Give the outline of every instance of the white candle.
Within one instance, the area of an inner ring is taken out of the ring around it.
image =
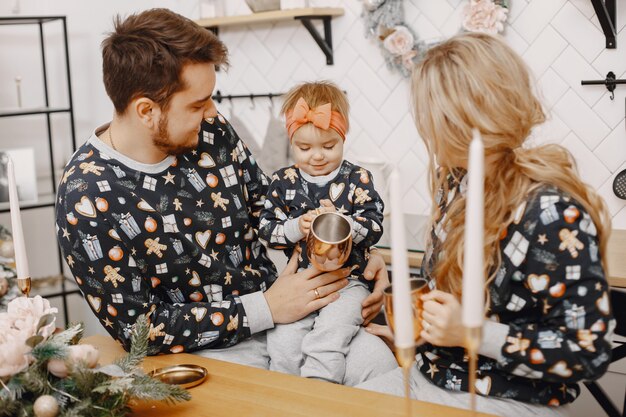
[[[394,332],[395,345],[399,348],[409,348],[415,345],[415,339],[413,323],[413,312],[411,304],[407,251],[406,247],[404,219],[402,208],[402,200],[401,177],[395,168],[391,173],[389,178],[390,184],[390,202],[392,212],[391,217],[392,287]]]
[[[484,288],[485,276],[483,255],[484,241],[484,148],[479,131],[474,128],[472,141],[469,148],[468,173],[465,222],[463,280],[462,295],[462,317],[463,325],[468,328],[482,327],[484,316]]]
[[[17,278],[21,279],[30,277],[23,234],[19,203],[19,198],[16,185],[13,161],[9,156],[7,166],[7,170],[9,189],[9,196],[12,231],[14,249],[17,274]]]

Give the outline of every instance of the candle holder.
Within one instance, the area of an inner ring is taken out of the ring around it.
[[[399,364],[402,369],[403,375],[403,379],[405,394],[406,416],[411,416],[411,407],[410,384],[410,372],[412,367],[415,362],[415,346],[400,348],[396,347],[395,353]]]
[[[31,277],[27,277],[25,278],[18,278],[17,281],[18,287],[22,293],[24,295],[28,298],[31,290]]]
[[[465,327],[465,345],[468,356],[469,364],[469,378],[468,387],[470,395],[470,408],[474,416],[476,413],[476,382],[477,364],[478,350],[481,343],[482,335],[482,327]]]

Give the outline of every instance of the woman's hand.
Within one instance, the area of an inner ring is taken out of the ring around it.
[[[348,284],[346,277],[350,274],[350,268],[343,268],[336,271],[325,273],[312,268],[297,272],[298,254],[295,250],[288,265],[269,289],[264,294],[275,324],[296,322],[312,312],[320,309],[339,298],[338,291]]]
[[[366,325],[380,313],[383,303],[383,292],[390,284],[385,262],[382,256],[376,251],[372,251],[363,275],[368,280],[375,280],[373,291],[362,303],[362,316],[364,320],[364,325]]]
[[[461,306],[458,300],[451,294],[438,290],[434,290],[421,296],[423,303],[423,319],[422,321],[423,329],[419,336],[432,345],[451,347],[464,345],[464,338],[465,332],[462,323],[461,310]]]

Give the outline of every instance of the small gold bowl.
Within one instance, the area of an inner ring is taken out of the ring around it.
[[[208,372],[206,368],[197,365],[187,364],[179,365],[159,368],[149,373],[150,376],[159,380],[165,383],[179,385],[184,388],[190,388],[198,385],[205,381],[208,376]]]

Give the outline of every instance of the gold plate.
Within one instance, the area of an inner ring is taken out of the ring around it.
[[[208,372],[206,368],[197,365],[187,364],[178,365],[160,368],[150,372],[150,376],[159,380],[165,383],[179,385],[184,388],[190,388],[198,385],[205,381],[208,376]]]

